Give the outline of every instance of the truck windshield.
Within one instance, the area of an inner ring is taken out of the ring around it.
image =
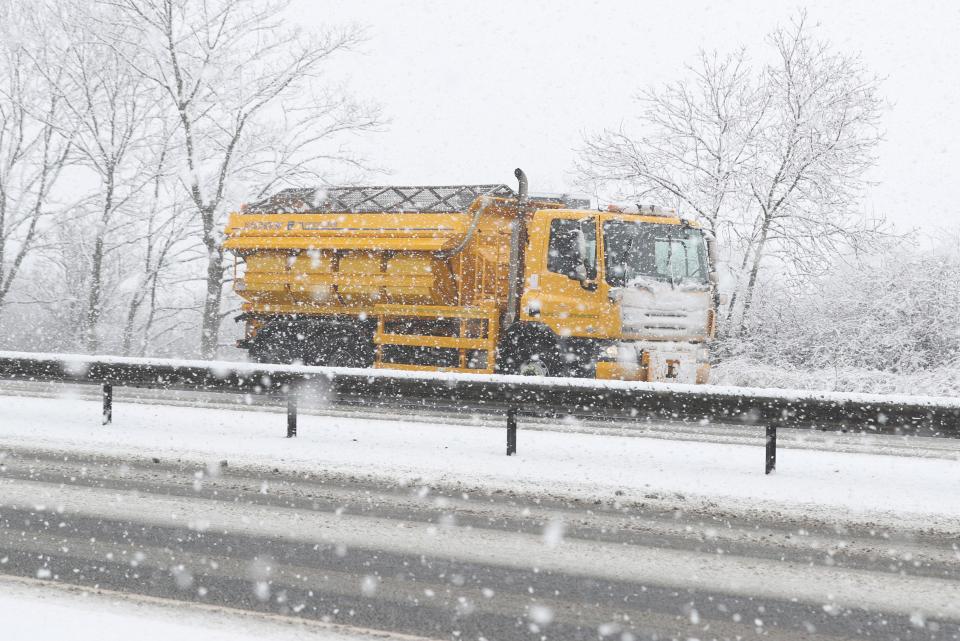
[[[613,286],[624,286],[635,280],[648,279],[678,284],[684,282],[703,284],[708,283],[708,273],[704,240],[700,230],[680,225],[632,222],[621,220],[612,220],[604,223],[604,241],[606,281]]]

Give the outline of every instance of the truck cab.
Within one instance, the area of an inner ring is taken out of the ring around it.
[[[550,209],[534,211],[528,225],[519,319],[525,326],[512,346],[515,372],[524,374],[553,375],[560,373],[609,379],[702,383],[708,380],[709,366],[707,344],[714,332],[713,278],[707,239],[697,223],[679,218],[674,211],[651,207],[612,207],[605,211]]]

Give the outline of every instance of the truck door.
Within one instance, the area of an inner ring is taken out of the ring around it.
[[[599,332],[598,319],[605,296],[598,285],[597,242],[597,217],[555,218],[549,221],[548,238],[539,246],[541,259],[537,269],[528,271],[522,309],[523,319],[541,322],[549,326],[560,336],[591,336]]]

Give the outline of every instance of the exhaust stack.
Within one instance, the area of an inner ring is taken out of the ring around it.
[[[526,239],[525,216],[529,200],[528,195],[528,180],[522,169],[516,167],[514,174],[518,181],[518,216],[512,223],[510,242],[509,265],[509,284],[507,304],[502,322],[504,327],[508,327],[518,319],[519,313],[520,292],[523,280],[522,262],[523,258],[522,246]]]
[[[519,168],[515,168],[514,174],[518,181],[518,201],[521,206],[526,205],[528,201],[528,181],[525,172]]]

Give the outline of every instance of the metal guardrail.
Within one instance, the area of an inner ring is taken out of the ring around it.
[[[426,403],[440,398],[469,410],[503,411],[506,420],[508,456],[517,452],[517,415],[544,416],[602,414],[615,418],[632,417],[705,422],[741,422],[765,428],[765,469],[768,474],[775,468],[777,428],[806,428],[890,434],[960,438],[960,402],[945,398],[829,393],[570,379],[546,379],[512,376],[434,373],[161,359],[0,352],[0,379],[100,384],[103,391],[103,423],[112,422],[113,386],[177,389],[286,397],[288,438],[297,435],[297,399],[308,385],[310,394],[322,394],[332,400],[349,400],[384,406],[416,400]]]

